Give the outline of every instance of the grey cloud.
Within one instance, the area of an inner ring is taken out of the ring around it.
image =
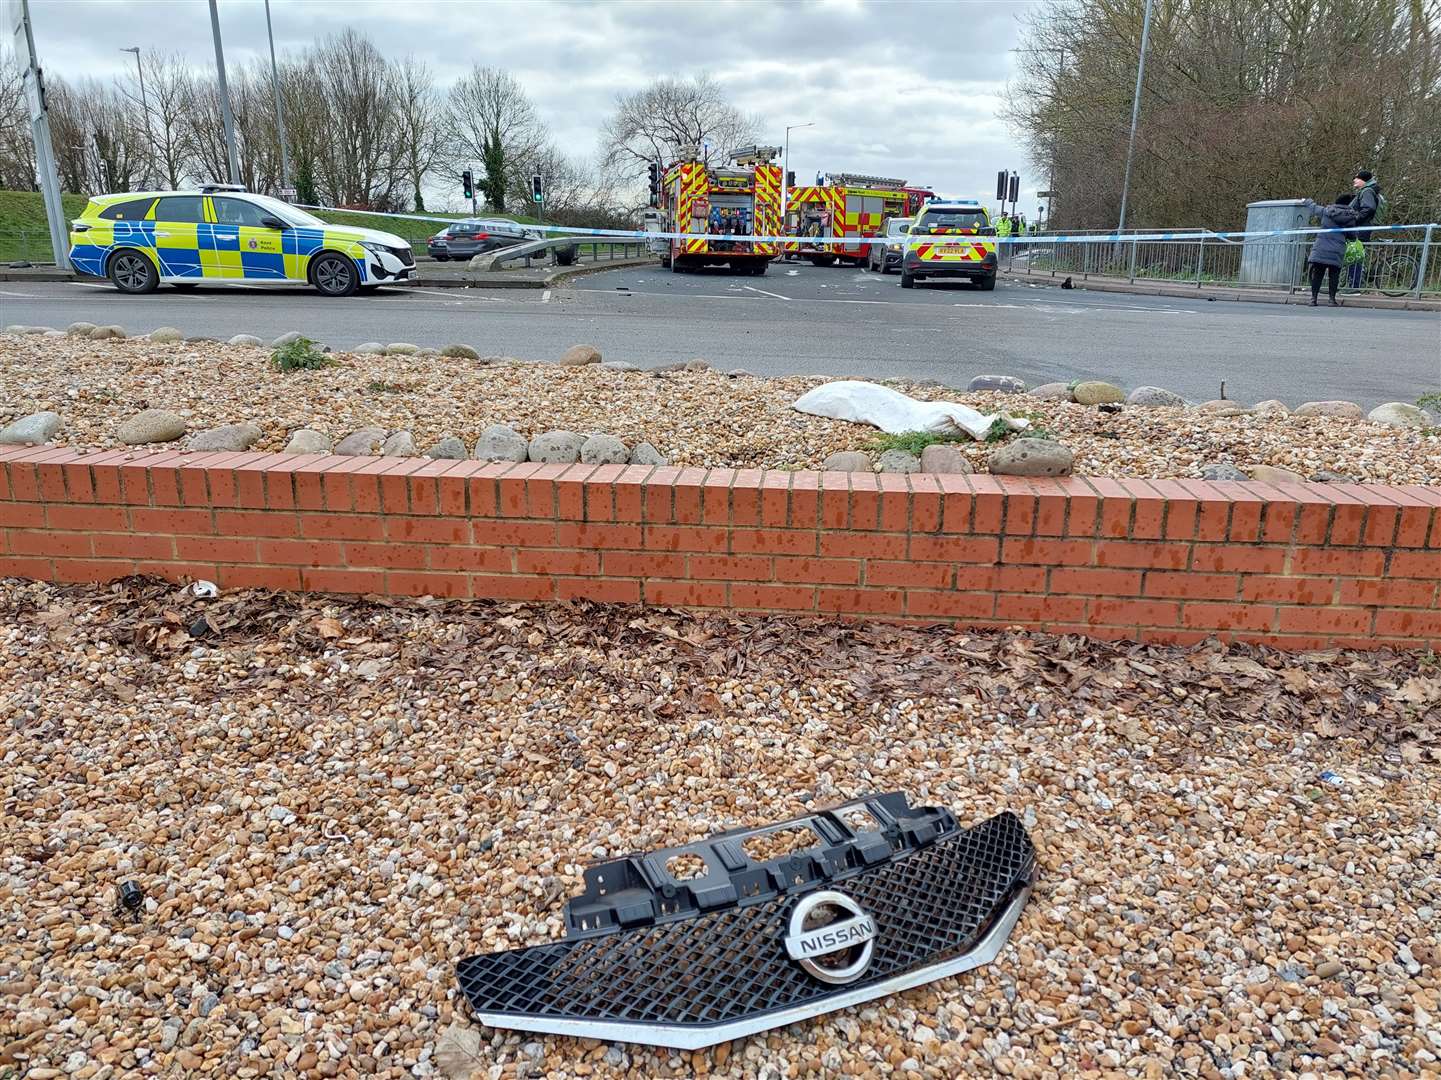
[[[829,170],[880,173],[926,182],[951,195],[992,195],[997,167],[1021,168],[1027,192],[1043,186],[996,115],[1018,42],[1017,3],[935,3],[922,0],[808,0],[800,3],[662,0],[650,3],[524,2],[451,3],[428,0],[271,0],[278,51],[294,52],[347,24],[369,35],[388,56],[415,55],[447,84],[476,63],[507,67],[523,82],[562,148],[574,156],[591,156],[614,98],[658,75],[688,76],[705,69],[723,83],[738,106],[763,118],[765,139],[780,144],[785,125],[813,121],[815,126],[793,134],[792,165],[801,179]],[[128,75],[134,61],[118,49],[133,44],[182,52],[199,68],[214,65],[207,5],[201,0],[33,0],[32,11],[43,64],[69,77]],[[262,0],[219,0],[228,63],[239,64],[268,54]]]

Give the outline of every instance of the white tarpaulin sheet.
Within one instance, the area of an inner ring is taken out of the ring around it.
[[[793,403],[793,408],[807,414],[872,425],[887,433],[922,432],[951,435],[961,430],[977,440],[985,438],[999,414],[984,414],[960,403],[919,401],[890,388],[862,381],[840,381],[823,385],[810,390]],[[1029,427],[1029,420],[1005,417],[1007,424],[1015,432]]]

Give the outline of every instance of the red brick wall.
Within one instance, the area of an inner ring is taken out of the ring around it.
[[[1190,642],[1209,636],[1302,648],[1332,645],[1441,647],[1441,486],[1313,485],[1088,479],[1036,480],[982,476],[882,475],[663,467],[504,465],[402,458],[17,448],[0,451],[0,575],[59,581],[103,581],[135,572],[210,579],[226,586],[530,600],[585,600],[945,620],[976,626],[1014,625],[1146,640]]]

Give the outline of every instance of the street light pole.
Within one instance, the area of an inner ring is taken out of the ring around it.
[[[154,146],[150,124],[148,104],[143,77],[143,70],[140,46],[121,48],[121,51],[134,54],[137,66],[137,72],[142,103],[147,150],[150,152],[152,168],[154,164]]]
[[[1144,75],[1144,70],[1153,5],[1153,0],[1146,0],[1145,5],[1137,75],[1133,101],[1128,148],[1124,173],[1118,229],[1118,233],[1124,232],[1129,189],[1140,106],[1140,98]]]
[[[219,91],[221,102],[223,124],[227,150],[228,182],[237,185],[240,181],[240,169],[235,139],[234,124],[227,84],[217,4],[217,0],[209,0],[209,5],[216,58]]]
[[[789,200],[789,163],[788,159],[789,149],[789,139],[791,131],[814,126],[814,121],[801,124],[791,125],[785,128],[783,163],[783,193],[782,204],[783,226],[784,228],[784,216],[788,212]]]
[[[272,73],[272,83],[281,161],[280,188],[287,188],[290,174],[288,156],[287,136],[283,117],[282,102],[275,52],[269,0],[265,0],[265,7]]]

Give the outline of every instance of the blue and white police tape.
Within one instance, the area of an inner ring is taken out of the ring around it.
[[[1029,245],[1205,241],[1242,242],[1291,237],[1312,237],[1325,233],[1380,233],[1441,228],[1441,223],[1425,224],[1373,225],[1339,228],[1310,228],[1255,231],[1214,231],[1210,230],[1093,234],[1040,234],[1005,237],[970,233],[951,233],[896,236],[819,236],[728,234],[601,229],[535,224],[521,224],[525,230],[573,236],[578,240],[598,239],[653,240],[665,239],[810,245],[833,244],[842,245],[940,243],[982,243],[1004,245]],[[298,208],[447,224],[477,219],[473,217],[443,218],[430,215],[355,210],[295,203]]]

